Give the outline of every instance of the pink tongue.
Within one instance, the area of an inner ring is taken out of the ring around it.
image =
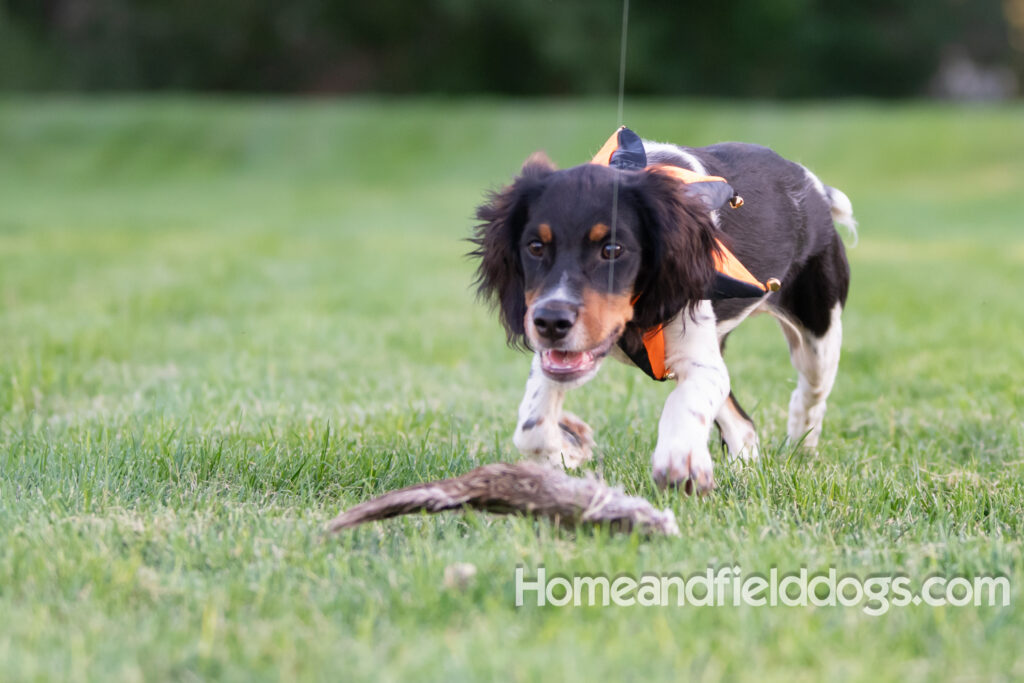
[[[589,352],[573,352],[556,350],[552,350],[545,353],[546,357],[548,368],[557,371],[573,371],[585,366],[588,360]]]

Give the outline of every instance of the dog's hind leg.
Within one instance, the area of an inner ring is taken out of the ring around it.
[[[788,422],[788,437],[794,443],[802,442],[805,447],[815,448],[819,441],[828,397],[834,385],[839,363],[842,338],[841,316],[849,285],[849,268],[837,235],[835,241],[825,252],[810,259],[795,279],[779,292],[778,302],[773,302],[772,312],[779,320],[789,346],[791,361],[798,374],[797,386],[791,397]]]
[[[797,385],[791,396],[787,431],[790,441],[812,449],[817,447],[827,406],[827,399],[834,385],[839,363],[842,336],[841,307],[837,302],[833,309],[829,327],[823,335],[819,336],[800,325],[793,325],[794,329],[782,323],[790,350],[791,361],[798,374]]]
[[[738,402],[731,391],[714,419],[722,441],[727,448],[730,457],[745,460],[756,460],[760,454],[760,446],[755,424]],[[748,317],[769,309],[762,307],[763,301],[759,301],[753,304],[745,304],[741,307],[734,302],[716,302],[716,315],[720,316],[717,326],[717,330],[721,352],[724,356],[727,339],[732,330]]]
[[[753,460],[759,458],[759,441],[755,426],[752,420],[738,403],[731,391],[724,404],[715,417],[715,423],[731,457],[746,460]]]

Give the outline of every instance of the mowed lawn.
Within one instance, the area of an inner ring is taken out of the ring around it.
[[[470,513],[402,518],[325,538],[323,525],[341,509],[391,488],[462,473],[479,464],[517,459],[510,438],[529,359],[507,348],[495,317],[473,299],[466,238],[484,191],[502,186],[536,148],[564,166],[585,161],[616,126],[614,101],[296,101],[156,99],[0,100],[0,678],[7,680],[417,680],[421,679],[1004,680],[1024,677],[1024,423],[1024,108],[917,105],[786,105],[627,101],[625,121],[642,135],[696,145],[731,139],[767,144],[849,194],[860,222],[840,373],[817,454],[796,453],[785,441],[785,410],[795,381],[781,333],[771,319],[753,319],[732,336],[727,354],[736,394],[759,424],[767,457],[747,467],[716,459],[717,492],[701,500],[655,489],[648,464],[667,387],[613,363],[567,403],[597,430],[596,473],[675,511],[683,537],[650,539]],[[903,573],[918,584],[929,576],[1006,575],[1012,584],[1010,607],[905,607],[874,617],[855,607],[514,608],[515,566],[551,574],[693,573],[732,564],[752,573],[828,570],[860,576]],[[473,563],[479,572],[466,591],[443,588],[444,568],[455,562]]]

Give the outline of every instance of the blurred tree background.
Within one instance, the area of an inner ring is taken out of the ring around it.
[[[219,0],[0,0],[0,89],[60,91],[173,90],[310,93],[387,93],[591,95],[616,92],[622,0]],[[674,2],[667,0],[635,0],[631,3],[626,84],[631,94],[749,97],[910,96],[933,95],[982,99],[1016,95],[1024,78],[1024,0],[735,0],[728,2]]]

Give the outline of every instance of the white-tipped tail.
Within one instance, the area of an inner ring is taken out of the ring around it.
[[[834,222],[847,228],[852,239],[852,246],[856,246],[858,239],[857,222],[854,217],[852,203],[845,193],[838,189],[833,187],[826,187],[826,192],[831,208],[831,215]]]

